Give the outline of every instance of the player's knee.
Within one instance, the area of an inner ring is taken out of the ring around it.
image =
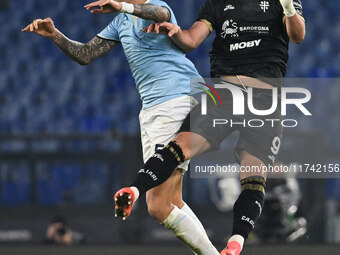
[[[255,156],[251,154],[246,151],[242,151],[240,154],[240,157],[241,165],[247,166],[258,165],[265,165],[260,159]]]
[[[181,132],[176,136],[175,140],[179,145],[182,150],[185,157],[185,160],[187,160],[205,152],[210,149],[211,145],[206,138],[198,134],[189,132]]]
[[[182,132],[177,135],[175,139],[176,142],[180,147],[181,148],[185,158],[185,160],[188,160],[190,157],[190,133],[188,132]]]
[[[247,152],[248,151],[242,151],[240,154],[240,160],[242,171],[240,177],[241,179],[245,179],[254,177],[259,176],[266,180],[268,174],[267,167],[263,161]]]

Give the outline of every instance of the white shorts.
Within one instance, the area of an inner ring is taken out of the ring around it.
[[[145,162],[158,150],[162,148],[175,138],[184,120],[187,116],[192,108],[198,103],[192,96],[182,96],[177,98],[176,98],[143,110],[140,113],[139,117],[141,129],[141,138],[143,150],[143,158]],[[186,161],[178,167],[182,169],[186,172],[190,161]]]

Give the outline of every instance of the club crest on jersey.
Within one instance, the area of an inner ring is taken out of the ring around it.
[[[224,11],[232,10],[236,9],[234,8],[236,7],[230,4],[228,4],[224,9]]]
[[[236,22],[234,20],[230,19],[225,21],[222,26],[222,31],[221,36],[224,40],[229,34],[230,36],[231,37],[239,37],[238,32],[238,26]]]
[[[261,1],[259,5],[261,8],[261,9],[264,13],[269,9],[270,5],[268,1]]]

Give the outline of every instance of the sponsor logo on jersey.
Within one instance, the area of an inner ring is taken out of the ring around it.
[[[231,4],[227,5],[224,9],[224,11],[233,10],[236,8],[232,5]]]
[[[239,31],[242,32],[253,32],[261,34],[269,33],[270,29],[268,26],[241,26],[243,27],[239,27]]]
[[[269,9],[270,5],[268,1],[261,1],[259,5],[260,5],[261,9],[264,13]]]
[[[231,19],[225,21],[222,26],[222,31],[221,36],[224,40],[229,34],[230,36],[231,37],[238,37],[238,23]]]
[[[259,47],[257,46],[259,46],[262,39],[258,39],[258,40],[249,41],[245,42],[243,42],[232,44],[230,46],[230,52],[240,50],[247,48]]]

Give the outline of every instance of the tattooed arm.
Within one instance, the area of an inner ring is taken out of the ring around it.
[[[168,8],[155,5],[151,4],[134,4],[134,10],[133,15],[134,15],[147,20],[152,20],[158,23],[159,22],[166,22],[170,21],[171,16],[170,12]]]
[[[157,22],[168,22],[171,18],[171,14],[169,9],[165,7],[152,4],[130,4],[130,6],[133,6],[133,12],[128,12],[134,15],[143,19],[150,20]],[[122,11],[122,8],[125,2],[119,2],[112,0],[98,0],[100,1],[93,2],[85,6],[86,10],[91,10],[91,13],[111,13],[118,12]]]
[[[66,37],[62,33],[58,32],[59,33],[54,34],[51,38],[54,42],[65,54],[78,63],[82,65],[86,65],[90,63],[99,57],[103,55],[109,51],[118,44],[118,42],[104,39],[97,37],[94,38],[89,42],[85,44],[71,40]]]
[[[55,27],[52,20],[49,18],[43,19],[45,20],[40,19],[34,20],[32,23],[22,30],[24,32],[34,32],[42,36],[50,38],[65,54],[78,63],[82,65],[86,65],[90,63],[94,60],[103,55],[109,51],[120,42],[115,41],[107,40],[96,37],[89,42],[85,44],[71,40],[69,39],[58,30]]]

